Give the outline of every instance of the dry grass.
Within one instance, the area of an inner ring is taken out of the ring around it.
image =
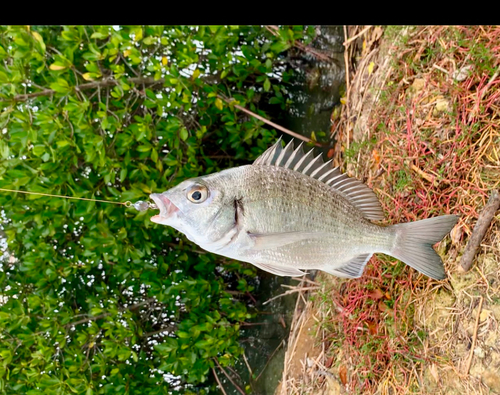
[[[415,28],[351,28],[346,37],[358,37],[348,40],[346,62],[349,68],[346,101],[341,116],[332,126],[338,141],[333,158],[350,173],[367,182],[379,196],[390,223],[412,221],[448,213],[460,214],[460,221],[447,238],[436,247],[444,259],[449,279],[441,282],[433,281],[393,259],[380,255],[372,260],[362,278],[349,281],[320,276],[322,287],[309,306],[318,323],[320,356],[302,372],[303,376],[292,377],[286,367],[282,386],[288,394],[337,393],[392,394],[412,393],[423,394],[500,393],[500,242],[499,215],[494,218],[471,270],[466,273],[460,272],[458,262],[480,212],[491,190],[500,186],[500,27],[464,27],[424,26]],[[298,316],[290,344],[295,344],[301,322]],[[291,352],[285,364],[296,363]],[[360,54],[355,66],[349,62]],[[300,377],[307,385],[299,387]]]

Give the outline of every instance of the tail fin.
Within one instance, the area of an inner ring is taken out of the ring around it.
[[[402,261],[413,268],[426,275],[435,279],[440,280],[446,278],[443,263],[440,257],[434,250],[432,246],[443,239],[443,238],[452,228],[457,223],[458,217],[454,215],[446,215],[409,223],[398,224],[393,226],[397,233],[397,244],[390,253],[390,255]]]

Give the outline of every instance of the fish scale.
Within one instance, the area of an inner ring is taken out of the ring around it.
[[[237,169],[242,172],[241,186],[250,192],[241,191],[243,195],[252,196],[245,210],[245,227],[249,232],[261,234],[278,232],[315,231],[324,233],[324,240],[311,239],[272,249],[263,250],[255,254],[254,259],[283,266],[290,265],[304,269],[335,269],[355,256],[375,250],[382,251],[391,249],[395,234],[388,228],[382,228],[371,223],[362,218],[358,210],[347,202],[344,198],[314,179],[301,180],[300,174],[293,174],[280,167],[269,170],[262,166],[258,169],[244,167]],[[271,193],[253,194],[249,191],[259,190],[255,186],[269,181],[268,172],[272,173],[277,181]],[[308,211],[302,209],[304,202],[308,202]]]
[[[205,250],[250,263],[262,269],[278,275],[299,276],[303,274],[302,269],[318,269],[342,277],[356,278],[362,275],[366,264],[374,252],[393,256],[432,278],[441,279],[445,277],[443,263],[432,247],[446,235],[457,221],[457,216],[449,215],[408,223],[389,226],[381,226],[370,221],[383,219],[383,210],[374,192],[358,180],[347,176],[323,161],[320,155],[314,157],[311,151],[304,153],[301,145],[295,147],[293,140],[284,147],[280,139],[251,165],[242,166],[185,181],[164,193],[150,195],[160,210],[160,214],[151,218],[153,222],[174,227]]]

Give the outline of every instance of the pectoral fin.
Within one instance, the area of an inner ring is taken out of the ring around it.
[[[281,276],[285,276],[296,277],[304,275],[305,273],[298,269],[287,267],[277,265],[273,265],[260,263],[256,263],[252,262],[252,264],[261,269],[270,273]]]
[[[327,236],[323,233],[319,232],[304,232],[299,231],[295,232],[290,232],[272,233],[262,234],[248,233],[248,234],[255,244],[254,244],[253,248],[257,250],[272,249],[284,246],[293,243],[309,239],[319,238],[323,238]]]

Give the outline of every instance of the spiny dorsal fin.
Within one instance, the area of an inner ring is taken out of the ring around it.
[[[294,142],[293,138],[283,149],[280,137],[276,143],[268,149],[258,158],[254,161],[254,165],[273,166],[278,166],[297,171],[323,182],[338,191],[362,212],[364,218],[372,220],[382,220],[384,216],[382,208],[374,192],[368,187],[360,181],[341,173],[338,167],[334,168],[330,168],[331,160],[325,163],[322,158],[321,154],[314,157],[312,149],[305,153],[302,148],[302,143],[294,149]]]
[[[270,165],[275,162],[275,158],[277,158],[282,149],[281,140],[281,136],[274,145],[273,145],[269,148],[260,156],[255,160],[253,164],[256,165]]]

